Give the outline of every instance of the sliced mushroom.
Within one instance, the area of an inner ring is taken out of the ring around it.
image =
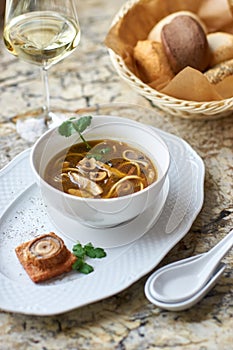
[[[133,161],[143,165],[144,167],[148,168],[149,164],[149,162],[148,162],[143,154],[139,152],[137,152],[133,150],[128,149],[123,152],[123,158],[129,161]]]
[[[79,186],[80,189],[83,189],[90,193],[95,197],[99,195],[103,192],[103,189],[97,184],[89,179],[78,174],[73,172],[70,172],[68,173],[71,181]]]
[[[100,171],[96,172],[90,172],[89,176],[90,180],[95,181],[97,182],[102,181],[107,177],[107,175],[106,171]]]
[[[96,162],[95,158],[83,158],[82,160],[78,162],[77,167],[81,167],[83,170],[87,171],[91,171],[95,169],[96,167]]]
[[[111,168],[104,163],[100,161],[96,161],[96,165],[98,169],[102,170],[107,172],[108,177],[112,176],[111,175],[111,170],[110,170]]]

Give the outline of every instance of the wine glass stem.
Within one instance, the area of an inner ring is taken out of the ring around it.
[[[42,67],[41,72],[43,85],[44,97],[44,103],[43,107],[45,116],[44,118],[46,126],[47,125],[51,118],[50,115],[50,96],[49,89],[48,74],[48,70],[46,67]]]

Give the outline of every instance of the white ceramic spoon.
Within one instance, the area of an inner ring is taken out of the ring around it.
[[[215,270],[220,261],[233,246],[233,230],[231,230],[217,245],[208,252],[203,254],[200,258],[184,262],[180,264],[168,266],[168,265],[157,274],[153,282],[154,289],[153,291],[153,295],[157,300],[168,303],[176,303],[190,298],[200,290],[201,290],[208,281]]]
[[[147,299],[153,304],[163,309],[171,311],[178,311],[185,310],[192,307],[194,305],[202,299],[215,285],[220,277],[223,273],[226,267],[225,263],[220,263],[207,283],[195,294],[190,298],[176,303],[170,303],[172,302],[167,303],[157,300],[154,296],[154,280],[156,276],[157,271],[149,277],[145,285],[145,289],[144,289]],[[180,263],[180,261],[175,263],[174,264]],[[196,256],[199,258],[200,256],[201,255]],[[186,260],[188,259],[183,259]]]

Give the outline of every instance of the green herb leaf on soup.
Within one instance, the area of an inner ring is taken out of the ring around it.
[[[73,134],[77,132],[82,140],[86,145],[87,149],[89,149],[91,148],[87,141],[85,139],[82,134],[83,130],[84,132],[88,126],[90,126],[92,118],[92,116],[84,116],[78,119],[78,120],[73,117],[65,121],[59,126],[58,131],[62,136],[69,137]]]
[[[103,155],[104,155],[110,152],[111,148],[109,147],[105,147],[99,150],[94,151],[96,152],[89,152],[86,156],[86,158],[90,159],[91,158],[95,158],[96,162],[97,161],[103,160]]]
[[[87,127],[90,126],[92,118],[91,116],[84,116],[77,120],[73,120],[73,125],[75,129],[78,133],[81,133],[86,130]]]
[[[71,136],[72,134],[76,132],[76,131],[71,120],[68,120],[64,122],[59,126],[58,130],[60,134],[61,135],[67,137]]]

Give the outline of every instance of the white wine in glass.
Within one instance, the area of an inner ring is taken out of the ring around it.
[[[6,48],[9,52],[23,60],[41,67],[43,81],[44,83],[44,92],[45,100],[43,108],[43,116],[45,124],[53,120],[55,116],[50,110],[50,102],[47,71],[52,66],[73,52],[78,45],[80,40],[80,29],[75,4],[75,0],[6,0],[4,31],[3,35]]]

